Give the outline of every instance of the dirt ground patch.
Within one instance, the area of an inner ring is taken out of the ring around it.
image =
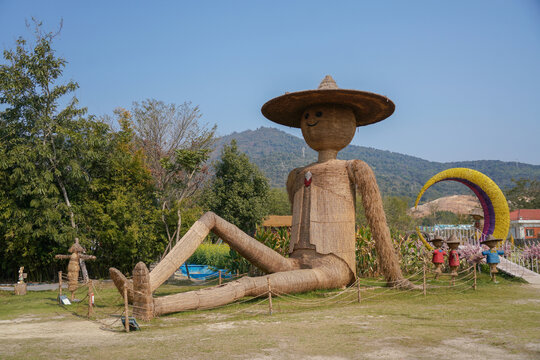
[[[300,359],[323,360],[360,359],[429,359],[433,358],[456,359],[540,359],[540,306],[538,289],[525,285],[509,283],[503,286],[481,286],[478,291],[442,292],[423,297],[416,293],[395,293],[381,292],[382,296],[360,303],[335,303],[328,306],[294,306],[281,299],[275,299],[274,315],[270,316],[265,310],[265,303],[258,306],[248,303],[231,308],[173,314],[142,324],[142,331],[125,334],[117,321],[109,331],[99,322],[87,320],[55,305],[53,294],[42,294],[42,304],[38,297],[33,300],[40,312],[33,314],[29,311],[10,318],[9,305],[15,309],[17,299],[6,296],[0,298],[0,307],[8,303],[8,309],[0,319],[0,359],[11,359],[51,357],[73,359],[120,358],[187,359]],[[113,323],[117,317],[99,319],[106,323]],[[314,300],[313,295],[306,295],[305,302]],[[45,312],[48,303],[52,310]],[[32,301],[24,304],[31,308]]]

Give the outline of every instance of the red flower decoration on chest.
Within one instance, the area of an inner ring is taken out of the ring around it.
[[[312,173],[309,171],[305,173],[305,177],[304,181],[305,187],[309,187],[311,185],[312,179]]]

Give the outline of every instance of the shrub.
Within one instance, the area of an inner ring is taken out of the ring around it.
[[[392,232],[391,236],[395,250],[398,255],[402,269],[406,272],[414,273],[420,271],[423,267],[424,262],[427,258],[429,254],[424,246],[419,240],[407,238],[399,232]],[[359,226],[356,233],[356,250],[357,272],[357,276],[376,276],[380,275],[379,266],[375,246],[375,242],[373,238],[369,227],[363,226]]]
[[[191,257],[186,261],[190,264],[204,265],[208,265],[218,269],[228,269],[229,261],[229,246],[225,244],[218,244],[202,243],[197,249]]]
[[[254,238],[282,255],[287,257],[288,253],[290,238],[290,231],[286,228],[271,229],[262,227],[258,227],[255,233]],[[250,273],[250,275],[261,275],[261,272],[252,265],[235,251],[231,249],[229,252],[228,257],[227,269],[234,271],[238,270],[241,273]]]

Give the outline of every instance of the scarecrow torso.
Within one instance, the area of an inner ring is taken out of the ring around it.
[[[347,162],[342,160],[332,160],[320,164],[316,163],[303,168],[294,169],[289,176],[290,186],[292,190],[293,209],[290,248],[290,253],[302,249],[312,249],[321,254],[333,254],[343,259],[355,274],[355,184],[350,180],[347,168]],[[305,174],[311,172],[311,182],[307,181]]]
[[[441,249],[435,249],[433,253],[432,263],[436,264],[440,264],[444,263],[444,257],[446,254],[446,252]]]
[[[73,252],[70,257],[70,260],[68,264],[68,284],[69,284],[68,288],[70,291],[74,291],[77,289],[78,279],[80,269],[79,260],[80,256],[77,252]]]
[[[449,266],[459,266],[460,264],[459,259],[459,255],[457,251],[452,249],[449,252]]]

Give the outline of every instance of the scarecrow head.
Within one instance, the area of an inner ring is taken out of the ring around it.
[[[303,136],[309,146],[318,152],[327,151],[338,152],[349,144],[353,138],[356,127],[367,125],[381,121],[388,117],[394,112],[395,104],[384,96],[368,92],[353,90],[340,89],[331,76],[327,75],[316,90],[311,90],[289,93],[273,99],[264,104],[262,108],[263,115],[274,122],[291,127],[301,128]]]
[[[453,234],[447,239],[446,243],[450,249],[454,250],[458,249],[459,246],[461,242],[460,241],[456,236],[457,235]]]

